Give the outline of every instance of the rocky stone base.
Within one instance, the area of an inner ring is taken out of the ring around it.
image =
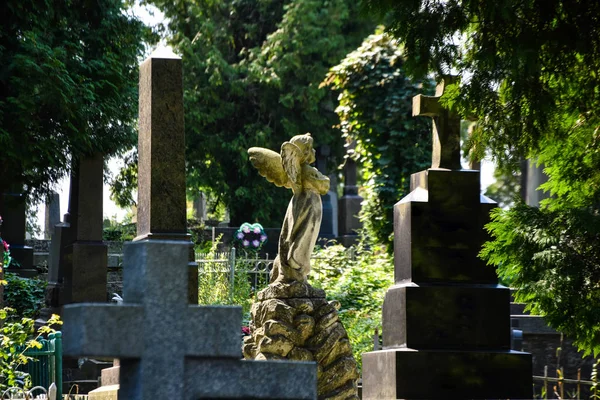
[[[297,282],[287,283],[275,282],[258,293],[258,302],[253,305],[251,312],[252,319],[250,336],[245,337],[243,350],[245,359],[268,360],[282,360],[317,361],[318,399],[345,400],[358,399],[357,380],[359,376],[356,362],[353,357],[351,346],[345,329],[338,318],[339,303],[326,301],[324,290],[314,288],[307,283]]]

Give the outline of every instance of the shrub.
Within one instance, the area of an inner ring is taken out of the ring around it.
[[[36,318],[39,312],[44,307],[45,290],[47,283],[45,280],[30,278],[24,278],[12,273],[5,273],[5,279],[7,283],[4,289],[4,305],[15,310],[15,314],[11,313],[7,317],[10,321],[14,318]]]
[[[0,390],[2,392],[10,387],[18,387],[27,388],[31,387],[31,379],[28,373],[19,370],[21,367],[33,359],[25,354],[27,350],[35,348],[41,348],[41,344],[37,341],[44,335],[55,332],[55,330],[49,327],[62,324],[58,315],[53,315],[44,326],[41,326],[36,332],[34,328],[34,320],[30,318],[18,318],[15,312],[15,310],[7,307],[0,310],[0,339],[1,343],[0,348]]]
[[[316,251],[309,280],[312,285],[324,289],[328,298],[339,301],[341,305],[339,314],[340,318],[346,329],[353,348],[353,352],[360,369],[362,366],[362,353],[373,350],[373,336],[375,329],[381,330],[381,309],[386,289],[393,284],[393,262],[391,257],[386,251],[385,246],[372,244],[368,246],[362,241],[355,247],[347,249],[340,245],[334,245]]]

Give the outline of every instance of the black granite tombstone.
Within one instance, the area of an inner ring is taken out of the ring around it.
[[[386,293],[383,309],[383,350],[363,354],[363,399],[532,399],[531,355],[511,350],[510,303],[509,289],[499,284],[494,270],[476,257],[486,236],[483,226],[489,219],[489,212],[496,204],[479,193],[480,171],[461,170],[460,161],[459,117],[441,107],[438,102],[449,79],[445,78],[436,91],[436,97],[416,96],[413,103],[413,115],[431,116],[434,120],[434,147],[432,168],[413,175],[411,181],[411,193],[394,206],[394,239],[395,283]]]

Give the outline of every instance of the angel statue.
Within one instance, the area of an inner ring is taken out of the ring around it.
[[[315,161],[315,151],[313,147],[313,138],[308,134],[294,136],[290,141],[282,144],[280,154],[264,148],[252,147],[248,151],[252,165],[258,170],[259,174],[277,186],[292,189],[293,195],[286,212],[279,241],[279,253],[274,262],[270,278],[271,283],[280,281],[288,283],[295,281],[305,282],[310,270],[310,257],[317,240],[322,216],[322,205],[320,196],[328,192],[330,185],[329,178],[320,173],[316,168],[309,165]]]

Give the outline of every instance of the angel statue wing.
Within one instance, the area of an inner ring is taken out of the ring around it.
[[[298,146],[290,142],[284,142],[281,147],[281,156],[283,167],[292,184],[292,190],[296,193],[302,189],[302,173],[301,167],[302,151]]]
[[[251,147],[248,151],[252,165],[257,169],[260,175],[264,177],[270,182],[274,183],[276,186],[288,188],[288,189],[292,188],[292,183],[283,167],[281,155],[268,149],[257,147]]]

